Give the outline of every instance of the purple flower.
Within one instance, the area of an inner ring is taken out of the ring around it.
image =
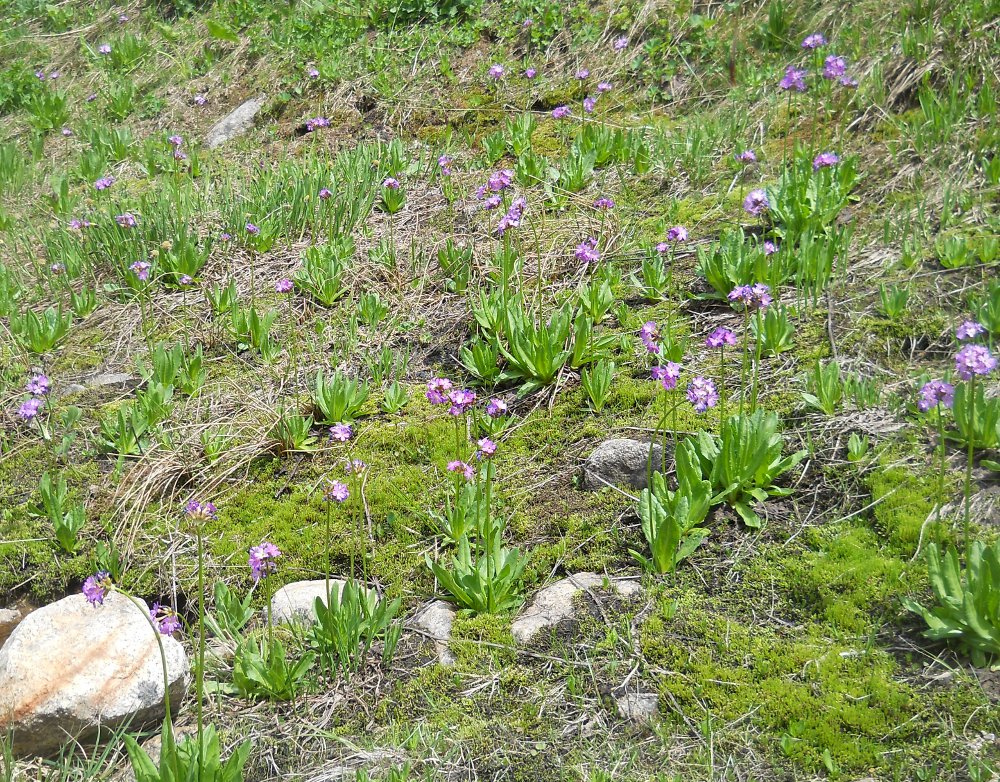
[[[531,28],[533,25],[533,19],[531,18],[526,18],[523,22],[522,24],[522,28],[527,29]]]
[[[261,229],[256,225],[248,221],[245,225],[245,229],[250,235],[256,236],[261,233]]]
[[[580,68],[582,69],[578,69],[574,77],[579,80],[584,80],[589,78],[590,74],[589,70],[585,68]]]
[[[452,170],[453,160],[449,155],[441,155],[438,159],[438,165],[442,175],[445,176],[451,176],[453,172]]]
[[[400,189],[400,182],[396,178],[392,177],[388,177],[382,181],[382,185],[383,189],[396,190]]]
[[[947,408],[952,408],[954,400],[954,386],[946,382],[939,380],[933,380],[924,384],[919,391],[919,398],[917,404],[918,409],[922,412],[926,412],[938,405],[942,405]]]
[[[49,378],[45,375],[40,373],[34,375],[27,381],[26,388],[28,393],[38,396],[43,396],[49,393],[50,389],[50,383]]]
[[[216,520],[218,516],[216,506],[210,502],[202,503],[196,500],[192,499],[185,505],[184,512],[188,519],[193,520]]]
[[[60,72],[57,70],[53,70],[55,71],[50,72],[48,76],[49,80],[57,80],[60,76]]]
[[[743,203],[743,207],[746,212],[753,216],[759,216],[770,207],[769,201],[765,192],[763,189],[756,189],[749,192],[745,198]]]
[[[431,380],[427,383],[427,388],[426,397],[432,405],[444,404],[448,401],[447,394],[452,390],[453,386],[452,382],[448,379],[439,377]]]
[[[769,286],[763,283],[755,283],[751,288],[755,303],[759,309],[765,309],[773,302]]]
[[[346,462],[344,469],[347,474],[360,474],[367,468],[367,464],[363,461],[359,459],[353,459]]]
[[[62,274],[65,270],[65,263],[57,262],[50,265],[50,271],[54,274]]]
[[[328,483],[327,487],[324,493],[324,501],[329,502],[334,501],[340,503],[344,502],[350,497],[350,492],[348,486],[342,482],[335,480]]]
[[[986,332],[986,329],[978,322],[970,320],[966,320],[957,327],[956,332],[956,338],[960,341],[964,341],[972,339]]]
[[[719,396],[715,384],[712,380],[700,376],[694,378],[689,384],[687,390],[687,397],[689,401],[694,407],[695,411],[701,413],[714,406],[719,402]]]
[[[63,127],[61,131],[61,134],[65,137],[70,137],[74,135],[72,130],[68,127]]]
[[[97,50],[99,54],[104,55],[109,55],[111,52],[111,46],[106,43],[99,45]]]
[[[783,90],[787,90],[794,89],[799,92],[804,92],[806,88],[805,76],[807,75],[807,71],[797,69],[789,65],[786,71],[785,75],[779,83],[779,87]]]
[[[154,602],[149,612],[150,618],[159,633],[168,636],[172,636],[181,630],[181,623],[179,618],[175,611],[168,607],[162,605],[158,602]]]
[[[43,82],[46,78],[46,75],[44,69],[37,69],[35,73],[36,78]]]
[[[596,262],[600,260],[601,256],[600,252],[597,248],[597,238],[591,237],[578,244],[574,251],[575,257],[578,261],[586,263]]]
[[[649,353],[658,354],[660,350],[658,342],[660,335],[657,325],[654,321],[648,321],[639,329],[639,337]]]
[[[662,386],[665,390],[671,390],[676,388],[680,375],[681,369],[680,365],[668,360],[665,364],[652,367],[651,372],[651,378],[655,381],[660,382]]]
[[[620,36],[614,40],[613,44],[613,48],[617,53],[623,50],[629,45],[629,40],[627,36]]]
[[[957,354],[955,358],[956,372],[962,380],[970,380],[975,375],[987,375],[997,367],[997,360],[984,345],[967,344]]]
[[[140,281],[147,281],[149,277],[150,264],[148,262],[139,260],[133,263],[130,267]]]
[[[453,416],[458,416],[464,414],[468,408],[472,406],[476,400],[476,396],[475,392],[463,389],[457,389],[449,392],[447,396],[447,400],[450,404],[448,413]]]
[[[496,452],[497,444],[489,438],[485,437],[478,440],[477,444],[479,448],[479,454],[483,457],[489,458]]]
[[[839,81],[839,85],[850,88],[854,88],[858,86],[858,81],[854,78],[848,75],[844,75]]]
[[[529,79],[534,79],[537,75],[537,69],[533,67],[530,67],[524,70],[524,76]]]
[[[837,164],[840,160],[839,156],[834,152],[824,152],[817,155],[814,159],[812,165],[814,171],[821,169],[819,168],[829,167]]]
[[[772,303],[772,299],[769,286],[762,283],[756,283],[752,286],[748,285],[743,285],[735,287],[727,296],[728,300],[733,303],[740,302],[746,307],[756,306],[759,309],[764,309]]]
[[[515,172],[511,169],[502,169],[491,174],[487,181],[487,186],[490,191],[495,192],[500,192],[508,188],[512,185]]]
[[[806,37],[801,44],[802,48],[807,49],[815,49],[827,44],[827,41],[823,35],[818,33],[814,33]]]
[[[276,292],[281,293],[290,293],[293,289],[294,285],[291,279],[283,278],[276,282],[275,287]]]
[[[609,210],[613,209],[615,205],[614,201],[612,199],[605,197],[599,197],[594,201],[593,205],[595,209]]]
[[[552,109],[551,116],[556,119],[562,119],[571,116],[571,111],[569,107],[564,105]]]
[[[688,232],[686,228],[682,226],[673,226],[667,233],[667,240],[671,242],[686,242],[688,239]]]
[[[85,100],[89,103],[94,101],[98,98],[96,93],[90,93]]]
[[[118,20],[120,24],[123,24],[128,22],[129,20],[129,16],[123,13],[118,16]]]
[[[447,465],[447,469],[449,472],[462,473],[466,480],[472,480],[475,474],[474,468],[465,462],[458,460],[452,460]]]
[[[199,106],[203,106],[207,104],[207,97],[202,94],[196,94],[193,98],[194,103]]]
[[[778,251],[778,246],[774,242],[770,240],[766,240],[763,244],[763,250],[766,257],[773,254]]]
[[[487,403],[486,410],[487,415],[494,418],[504,415],[508,412],[508,406],[504,400],[497,398],[493,398]]]
[[[137,218],[132,214],[127,212],[114,217],[115,221],[120,227],[129,228],[134,228],[137,224]]]
[[[44,404],[44,400],[37,398],[31,398],[22,403],[18,410],[18,416],[24,421],[29,422],[35,418]]]
[[[186,286],[193,284],[194,280],[190,275],[185,274],[181,276],[179,280],[179,284]]]
[[[502,217],[497,226],[496,230],[497,234],[501,236],[510,228],[514,228],[519,227],[527,205],[526,197],[518,196],[512,203],[506,214]]]
[[[320,74],[319,70],[314,67],[310,67],[306,72],[308,77],[312,79],[319,78]]]
[[[94,183],[94,188],[98,191],[102,191],[111,187],[116,181],[114,177],[109,175],[98,179]]]
[[[264,541],[261,545],[250,548],[248,562],[254,582],[258,582],[270,573],[275,571],[277,566],[275,560],[283,554],[278,547],[272,543]]]
[[[846,74],[847,64],[844,57],[831,55],[825,59],[822,74],[823,78],[829,80],[834,80],[839,79]]]
[[[506,72],[504,67],[499,64],[494,64],[489,69],[488,76],[495,81],[501,80],[504,76]]]
[[[583,102],[583,106],[586,113],[593,113],[596,106],[596,97],[586,97]]]
[[[306,120],[305,125],[307,132],[311,132],[319,128],[330,127],[330,121],[324,117],[317,117]]]
[[[322,200],[326,200],[332,197],[332,191],[325,187],[320,189],[318,193],[318,197]]]
[[[735,159],[739,162],[746,164],[749,164],[757,161],[757,157],[754,151],[750,149],[747,149],[735,155]]]
[[[718,327],[712,331],[706,339],[705,345],[710,348],[722,348],[726,346],[735,346],[737,343],[736,335],[730,330],[724,327]]]
[[[91,227],[93,225],[86,218],[73,218],[68,222],[68,227],[73,230],[82,231],[83,229]]]
[[[172,135],[167,138],[168,143],[175,147],[180,147],[183,143],[183,138],[179,135]]]
[[[179,149],[175,149],[172,156],[177,161],[183,161],[189,158],[186,153]]]
[[[112,585],[110,575],[107,571],[99,571],[86,579],[82,587],[82,592],[89,603],[94,606],[103,604],[105,598]]]
[[[331,441],[346,442],[350,440],[353,435],[353,430],[350,425],[343,423],[337,423],[330,428],[329,435]]]
[[[228,232],[223,232],[220,236],[220,241],[225,242],[231,241],[232,237]]]
[[[482,208],[485,211],[491,211],[499,207],[503,201],[499,194],[493,193],[483,201]]]
[[[600,94],[609,91],[613,89],[613,85],[611,82],[603,81],[598,83],[597,88],[597,92]]]

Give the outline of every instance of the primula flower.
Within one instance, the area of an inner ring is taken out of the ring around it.
[[[770,205],[766,193],[763,189],[756,189],[749,192],[745,198],[743,203],[743,207],[746,212],[753,216],[758,216],[769,209]]]
[[[613,47],[616,52],[619,52],[625,49],[628,45],[629,41],[628,37],[624,36],[620,36],[614,40]]]
[[[61,131],[61,134],[65,137],[70,137],[74,135],[73,131],[68,127],[63,127]]]
[[[522,24],[522,28],[526,29],[530,29],[534,24],[532,18],[526,18]]]
[[[115,216],[115,220],[118,225],[125,228],[134,228],[137,224],[137,219],[133,214],[126,212],[126,213]]]
[[[26,389],[28,393],[38,396],[43,396],[49,393],[50,387],[50,383],[49,378],[45,375],[40,373],[32,376],[26,383]]]
[[[346,442],[350,440],[353,435],[353,430],[350,425],[343,423],[337,423],[330,428],[329,435],[331,441]]]
[[[600,261],[601,255],[597,247],[597,239],[592,236],[579,244],[575,249],[575,256],[578,261],[588,263]]]
[[[481,457],[489,458],[496,452],[497,444],[489,438],[485,437],[478,440],[477,444],[479,448],[479,453]]]
[[[854,88],[858,86],[858,81],[854,78],[848,75],[844,75],[839,81],[839,85],[850,88]]]
[[[498,81],[504,77],[505,73],[505,68],[499,64],[495,64],[490,67],[488,72],[488,76],[495,81]]]
[[[966,320],[957,327],[956,332],[956,338],[960,341],[964,341],[972,339],[986,332],[986,329],[980,323],[970,320]]]
[[[487,403],[486,410],[487,415],[494,418],[504,415],[508,412],[508,405],[504,400],[497,398],[493,398]]]
[[[99,54],[104,55],[108,55],[112,52],[111,47],[108,43],[99,45],[97,50]]]
[[[220,241],[225,242],[231,241],[232,237],[228,232],[223,232],[220,236]]]
[[[344,469],[347,474],[360,474],[367,468],[367,464],[363,461],[359,459],[353,459],[346,462]]]
[[[399,181],[393,177],[388,177],[382,181],[382,187],[385,189],[394,190],[398,190],[401,186]]]
[[[821,169],[819,168],[829,167],[837,164],[840,160],[839,156],[834,152],[825,152],[817,155],[814,159],[812,165],[814,171]]]
[[[975,375],[986,375],[992,372],[997,366],[997,360],[984,345],[968,344],[963,347],[955,357],[956,373],[963,380],[970,380]]]
[[[342,482],[334,480],[329,483],[324,493],[324,500],[328,502],[334,501],[339,503],[343,503],[349,498],[350,494],[348,486]]]
[[[718,327],[712,331],[706,339],[705,345],[710,348],[721,348],[727,346],[735,346],[737,343],[737,337],[732,331],[724,327]]]
[[[639,337],[649,353],[658,354],[660,349],[658,342],[660,335],[657,325],[654,321],[648,321],[639,329]]]
[[[493,193],[483,201],[482,208],[485,211],[491,211],[499,207],[502,202],[502,198],[499,194]]]
[[[688,239],[688,232],[686,228],[682,226],[675,226],[667,231],[667,240],[671,242],[686,242]]]
[[[307,70],[307,76],[312,79],[317,79],[320,75],[319,70],[314,67],[312,67]]]
[[[443,176],[451,176],[453,172],[452,170],[453,160],[449,155],[441,155],[438,159],[438,166]]]
[[[694,378],[689,384],[687,390],[687,397],[689,401],[694,407],[695,411],[701,413],[715,406],[719,400],[719,396],[714,382],[707,378],[699,376]]]
[[[515,173],[512,169],[502,169],[491,174],[487,181],[487,188],[491,191],[495,193],[501,192],[512,185]]]
[[[755,283],[752,287],[752,293],[754,298],[754,302],[759,309],[765,309],[773,302],[769,286],[763,283]]]
[[[747,307],[755,306],[760,309],[764,309],[772,303],[772,299],[769,286],[762,283],[756,283],[752,286],[748,285],[737,286],[729,293],[727,297],[730,302],[737,302],[741,303]]]
[[[603,93],[609,91],[613,89],[613,85],[611,82],[603,81],[598,83],[597,88],[597,93]]]
[[[426,397],[432,405],[444,404],[448,401],[447,394],[452,390],[453,386],[452,382],[448,379],[439,377],[431,380],[427,383],[427,388]]]
[[[275,571],[277,567],[275,560],[283,554],[278,547],[272,543],[264,541],[261,545],[251,548],[249,552],[248,564],[251,570],[251,574],[255,582],[258,582],[270,573]]]
[[[82,587],[82,592],[89,603],[94,606],[103,604],[105,598],[112,585],[110,575],[108,571],[99,571],[86,579]]]
[[[319,128],[329,127],[330,123],[329,119],[322,117],[316,117],[306,120],[305,124],[307,132],[311,132]]]
[[[577,69],[575,76],[578,80],[584,80],[589,78],[590,74],[589,70],[585,68]]]
[[[839,79],[846,74],[847,64],[844,57],[831,55],[826,58],[824,62],[824,66],[822,72],[822,78],[829,80],[834,80]]]
[[[933,407],[941,405],[947,408],[952,408],[954,401],[954,386],[946,382],[939,380],[933,380],[924,384],[919,391],[919,398],[917,404],[918,409],[922,412],[927,412]]]
[[[318,197],[322,200],[326,200],[330,198],[333,194],[331,190],[325,187],[320,189],[318,193]]]
[[[757,161],[757,156],[753,150],[747,149],[735,155],[735,159],[739,162],[746,164],[749,164]]]
[[[193,99],[194,103],[199,106],[203,106],[207,104],[207,97],[202,94],[196,94]]]
[[[773,254],[778,251],[778,246],[774,242],[770,240],[766,240],[763,244],[763,250],[766,257]]]
[[[180,147],[183,143],[183,138],[178,135],[172,135],[167,138],[168,143],[175,147]]]
[[[22,403],[18,410],[18,416],[24,421],[29,422],[35,418],[44,404],[44,400],[37,398],[31,398]]]
[[[94,182],[94,188],[98,191],[102,191],[111,187],[116,181],[114,177],[109,175],[98,179]]]
[[[510,228],[514,228],[519,227],[527,205],[526,197],[520,196],[513,201],[507,212],[500,220],[496,229],[497,234],[501,236]]]
[[[211,502],[202,503],[192,498],[185,506],[184,512],[188,519],[197,521],[214,520],[218,518],[217,507]]]
[[[660,382],[662,386],[665,390],[671,390],[676,388],[680,375],[681,368],[679,364],[668,360],[665,364],[652,367],[651,372],[651,378],[655,381]]]
[[[73,218],[68,222],[68,227],[73,230],[81,231],[92,226],[91,222],[84,218]]]
[[[283,278],[275,283],[275,290],[279,293],[287,293],[293,290],[294,285],[291,279]]]
[[[168,636],[172,636],[181,630],[181,623],[179,618],[175,611],[168,607],[162,605],[158,602],[154,602],[149,612],[150,618],[159,633]]]
[[[46,75],[44,69],[37,69],[35,73],[36,78],[43,82],[46,78]]]
[[[562,119],[571,116],[571,110],[567,105],[563,105],[552,109],[551,116],[556,119]]]
[[[583,102],[583,106],[586,113],[591,113],[595,110],[596,104],[596,97],[586,97]]]
[[[778,84],[781,90],[786,90],[794,89],[799,92],[804,92],[807,88],[805,80],[807,73],[805,70],[800,70],[793,67],[789,66],[786,71],[785,75]]]
[[[537,75],[537,69],[533,67],[530,67],[524,70],[524,76],[529,79],[534,79]]]
[[[827,41],[823,35],[818,33],[816,33],[808,36],[804,39],[801,45],[803,49],[815,49],[827,44]]]
[[[190,275],[185,274],[180,277],[179,282],[180,285],[187,286],[193,284],[194,280]]]
[[[452,460],[447,465],[447,469],[449,472],[462,473],[466,480],[473,480],[475,473],[474,467],[460,460]]]
[[[64,273],[66,269],[65,264],[57,262],[50,265],[50,271],[54,274],[59,274]]]
[[[183,161],[189,159],[186,153],[179,149],[175,149],[173,153],[173,158],[177,161]]]
[[[147,281],[149,277],[150,264],[145,261],[136,261],[129,267],[140,281]]]
[[[450,404],[448,413],[453,416],[458,416],[464,414],[468,408],[472,406],[476,400],[476,396],[475,392],[464,389],[456,389],[449,392],[447,396],[447,400]]]
[[[260,234],[261,230],[258,226],[250,222],[246,222],[245,229],[250,235],[256,236]]]
[[[613,200],[609,198],[605,197],[600,197],[595,200],[593,205],[595,209],[609,210],[614,208],[615,204]]]

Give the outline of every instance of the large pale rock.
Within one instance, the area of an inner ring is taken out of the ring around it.
[[[325,579],[294,582],[287,584],[276,591],[271,600],[271,618],[274,623],[285,623],[295,621],[313,622],[314,617],[313,606],[316,598],[320,598],[325,606],[327,599],[327,583]],[[338,595],[342,593],[345,584],[343,580],[331,578],[329,582],[330,591],[337,589]]]
[[[109,593],[103,605],[91,606],[82,594],[70,596],[28,614],[0,650],[0,734],[12,730],[15,753],[22,754],[49,754],[58,750],[69,738],[89,739],[99,728],[110,729],[126,724],[133,728],[160,721],[164,716],[164,693],[163,670],[157,639],[145,612],[119,593]],[[159,636],[166,657],[171,707],[179,707],[188,682],[188,661],[182,645],[172,638]]]
[[[456,612],[452,606],[444,601],[436,600],[427,605],[413,620],[414,625],[423,631],[434,643],[439,662],[443,665],[452,665],[455,661],[454,654],[450,651],[449,644],[451,637],[452,627]]]
[[[548,628],[553,628],[565,621],[574,619],[576,612],[574,600],[578,593],[601,588],[605,582],[605,577],[595,573],[584,572],[566,577],[540,590],[512,624],[512,633],[516,642],[523,645],[530,643],[539,632]],[[609,579],[610,586],[624,596],[629,597],[641,591],[640,585],[633,581],[614,579]]]
[[[218,147],[245,132],[252,126],[257,115],[264,105],[265,97],[260,96],[246,101],[214,125],[207,134],[206,145],[211,149]]]
[[[629,439],[611,439],[600,444],[586,460],[583,471],[583,485],[587,490],[596,491],[608,486],[622,486],[639,490],[647,486],[647,473],[650,466],[655,471],[662,471],[664,464],[663,447],[658,444],[652,444],[652,456],[650,464],[650,443]]]

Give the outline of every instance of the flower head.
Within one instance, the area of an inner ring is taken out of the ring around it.
[[[577,260],[586,263],[596,262],[600,260],[601,256],[600,252],[597,248],[597,238],[591,237],[581,242],[575,249],[574,255]]]
[[[178,281],[180,285],[188,286],[194,283],[194,279],[189,275],[185,274],[180,277],[179,281]]]
[[[43,396],[49,393],[50,387],[50,382],[48,377],[43,374],[39,373],[34,375],[27,381],[26,388],[28,393],[38,396]]]
[[[367,468],[367,464],[363,461],[359,459],[352,459],[347,461],[344,468],[347,474],[360,474]]]
[[[437,162],[442,175],[445,176],[451,176],[453,172],[452,170],[453,160],[449,155],[440,155]]]
[[[661,336],[656,323],[653,321],[648,321],[639,329],[639,336],[641,341],[649,353],[658,354],[660,350],[659,341]]]
[[[599,197],[594,201],[593,205],[595,209],[610,210],[614,208],[615,204],[612,199],[605,197]]]
[[[819,153],[814,159],[812,165],[814,172],[825,167],[829,167],[837,164],[840,160],[839,156],[834,151]]]
[[[183,143],[183,138],[179,135],[172,135],[167,138],[168,143],[175,147],[180,147]]]
[[[623,50],[629,45],[629,40],[627,36],[620,36],[614,40],[613,44],[613,48],[617,53]]]
[[[832,55],[827,57],[824,62],[824,66],[822,72],[822,78],[829,80],[835,80],[841,78],[846,74],[847,64],[844,57]]]
[[[94,606],[103,604],[105,598],[112,585],[110,575],[108,571],[99,571],[86,579],[82,587],[82,592],[89,603]]]
[[[819,33],[815,33],[806,37],[801,44],[802,48],[807,49],[815,49],[823,46],[827,44],[827,41],[823,35]]]
[[[598,83],[597,87],[597,91],[599,94],[602,93],[607,92],[613,89],[613,84],[607,81],[603,81]]]
[[[260,227],[250,222],[245,223],[245,230],[251,235],[255,236],[260,235],[261,231]]]
[[[128,228],[134,228],[137,224],[137,218],[131,213],[128,212],[115,216],[116,223],[121,227]]]
[[[81,231],[92,226],[92,223],[88,220],[84,218],[74,218],[68,221],[68,227],[73,230]]]
[[[130,268],[140,281],[147,281],[149,277],[149,271],[151,266],[148,262],[139,260],[131,264]]]
[[[319,78],[320,72],[317,68],[311,67],[306,71],[308,78],[314,79]]]
[[[319,128],[329,127],[330,123],[329,119],[322,117],[317,117],[306,120],[305,125],[307,132],[311,132]]]
[[[509,229],[519,227],[527,205],[526,197],[520,196],[513,201],[507,212],[499,221],[496,230],[497,234],[501,236]]]
[[[718,327],[712,331],[706,339],[705,345],[710,348],[722,348],[726,346],[735,346],[737,343],[736,335],[730,330],[724,327]]]
[[[997,367],[997,359],[992,355],[987,347],[974,344],[966,344],[957,354],[955,358],[956,372],[962,380],[970,380],[976,375],[988,375]]]
[[[393,177],[388,177],[383,180],[382,185],[383,189],[394,190],[398,190],[401,186],[399,181]]]
[[[686,242],[688,239],[688,232],[686,228],[682,226],[675,226],[667,231],[667,240],[671,242]]]
[[[763,244],[763,251],[766,257],[767,256],[771,255],[778,251],[778,246],[773,241],[769,240],[765,240]]]
[[[110,44],[105,43],[98,46],[97,52],[102,55],[108,55],[112,52]]]
[[[504,76],[506,72],[504,67],[499,64],[494,64],[489,69],[488,76],[495,81],[501,80]]]
[[[248,563],[251,570],[251,574],[255,582],[258,582],[270,573],[275,571],[277,566],[275,560],[283,554],[278,547],[272,543],[266,541],[261,544],[250,549],[249,554]]]
[[[466,480],[472,480],[475,475],[475,471],[472,466],[463,461],[457,460],[452,460],[447,465],[447,469],[449,472],[460,473],[464,476]]]
[[[447,400],[450,404],[448,413],[453,416],[458,416],[463,414],[476,402],[476,396],[475,392],[464,389],[456,389],[449,392],[447,396]]]
[[[181,627],[180,619],[176,612],[170,608],[162,605],[158,602],[154,602],[149,612],[150,618],[158,631],[161,635],[171,636],[180,631]]]
[[[561,105],[552,110],[551,115],[554,119],[562,119],[570,116],[572,112],[570,108],[565,105]]]
[[[651,378],[655,381],[659,381],[665,390],[671,390],[676,388],[680,375],[681,369],[680,365],[668,360],[665,364],[653,367],[651,370]]]
[[[325,187],[318,190],[318,197],[322,200],[326,200],[330,198],[333,194],[331,190]]]
[[[346,442],[352,438],[353,434],[353,430],[350,425],[343,423],[337,423],[332,426],[329,431],[329,437],[331,441]]]
[[[754,151],[750,149],[747,149],[735,155],[735,159],[739,162],[746,164],[757,162],[757,157]]]
[[[593,113],[596,107],[596,97],[589,96],[584,99],[583,103],[584,111],[589,114],[589,113]]]
[[[334,502],[343,503],[349,498],[350,494],[349,488],[345,483],[335,480],[329,482],[324,493],[324,500],[327,502]]]
[[[448,379],[439,377],[431,380],[427,383],[427,388],[426,397],[430,403],[434,405],[443,404],[448,401],[447,394],[452,390],[453,386],[452,382]]]
[[[68,127],[64,126],[61,130],[61,134],[65,137],[70,137],[74,135],[73,130]]]
[[[287,278],[283,278],[275,283],[275,290],[279,293],[288,293],[292,291],[294,287],[292,280]]]
[[[478,440],[477,443],[479,450],[479,454],[481,458],[489,458],[496,452],[497,444],[487,437],[485,437]]]
[[[493,398],[488,401],[486,408],[487,415],[494,418],[504,415],[508,412],[508,405],[504,400],[497,398]]]
[[[197,521],[214,520],[218,519],[218,514],[216,506],[210,502],[203,503],[196,500],[192,499],[185,506],[184,512],[188,519]]]
[[[116,181],[113,176],[107,175],[109,176],[101,177],[94,182],[94,188],[98,191],[102,191],[111,187]]]
[[[849,88],[854,88],[858,86],[858,80],[848,75],[845,75],[839,79],[839,85]]]
[[[687,397],[689,401],[694,407],[695,411],[701,413],[714,406],[719,402],[719,396],[715,384],[712,380],[700,376],[694,378],[689,384],[687,390]]]
[[[917,404],[918,409],[922,412],[927,412],[933,407],[941,405],[947,408],[952,408],[954,401],[954,386],[946,382],[939,380],[933,380],[924,384],[919,391],[919,398]]]
[[[194,103],[199,106],[203,106],[207,104],[208,101],[206,96],[202,94],[196,94],[193,98]]]
[[[753,216],[758,216],[770,208],[770,204],[765,191],[762,189],[756,189],[749,192],[745,198],[743,203],[743,207],[746,212]]]
[[[979,322],[971,320],[966,320],[960,324],[956,330],[956,338],[960,341],[965,341],[973,339],[987,331]]]
[[[29,422],[35,418],[45,402],[39,398],[31,398],[22,403],[18,410],[18,416],[24,421]]]
[[[534,79],[537,75],[537,69],[533,67],[527,67],[524,72],[524,76],[528,79]]]
[[[805,70],[800,70],[793,67],[789,66],[786,71],[785,75],[779,83],[780,90],[788,90],[793,89],[799,92],[804,92],[807,88],[805,80],[807,73]]]

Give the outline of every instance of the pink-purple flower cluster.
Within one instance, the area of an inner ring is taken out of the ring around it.
[[[765,309],[772,303],[772,299],[769,286],[763,283],[756,283],[752,285],[741,285],[736,287],[729,293],[727,297],[730,302],[743,304],[746,308],[755,307],[758,309]]]
[[[680,375],[681,367],[677,362],[668,361],[663,364],[651,368],[651,376],[652,380],[659,382],[665,390],[671,390],[676,388]]]
[[[102,604],[112,587],[112,583],[109,572],[101,570],[90,576],[84,581],[82,588],[82,592],[89,603],[94,606]]]
[[[970,380],[977,375],[989,375],[997,366],[998,362],[987,347],[975,344],[967,344],[956,354],[955,361],[956,374],[963,380]]]
[[[251,548],[249,552],[248,562],[253,580],[257,582],[276,570],[277,566],[276,559],[283,554],[275,544],[266,541]]]
[[[770,204],[766,192],[762,189],[754,189],[748,193],[743,202],[743,207],[746,212],[753,216],[759,216],[770,208]]]
[[[353,435],[353,430],[350,425],[340,422],[342,423],[337,423],[330,427],[329,434],[330,441],[345,442],[349,441]]]
[[[184,510],[185,515],[191,520],[214,520],[218,518],[218,512],[216,506],[211,502],[207,502],[203,503],[197,500],[193,499],[186,503]]]
[[[687,389],[687,397],[689,401],[693,406],[696,412],[702,413],[715,406],[719,400],[719,396],[714,382],[710,379],[700,376],[691,379]]]
[[[921,412],[926,412],[935,406],[942,405],[947,408],[952,408],[954,401],[954,386],[941,380],[933,380],[926,383],[920,388],[917,406]]]
[[[312,132],[319,128],[329,127],[330,123],[329,119],[324,117],[314,117],[306,120],[305,125],[307,132]]]
[[[840,159],[836,152],[829,151],[818,154],[814,159],[812,165],[814,171],[817,171],[822,168],[833,166],[840,162]]]
[[[154,602],[149,611],[150,619],[160,634],[168,636],[172,636],[181,630],[181,622],[179,617],[175,611],[169,607],[161,605],[159,602]]]
[[[334,502],[343,503],[349,498],[350,494],[349,487],[341,481],[334,480],[329,482],[324,492],[324,500],[327,502]]]
[[[643,324],[639,331],[639,337],[648,352],[652,354],[659,354],[660,350],[659,340],[661,336],[656,323],[653,321],[648,321]]]
[[[513,201],[507,212],[499,221],[496,230],[498,235],[503,236],[506,231],[511,228],[516,228],[520,226],[527,204],[526,198],[520,196]]]
[[[590,263],[599,261],[601,257],[600,251],[597,248],[598,240],[593,237],[589,237],[582,242],[575,248],[574,255],[577,260],[586,263]]]
[[[985,327],[977,321],[967,320],[961,323],[956,330],[956,338],[960,341],[966,341],[974,339],[986,332]]]
[[[463,475],[466,480],[472,480],[475,475],[475,469],[469,464],[460,460],[452,460],[447,465],[447,470],[450,472],[459,473]]]
[[[790,65],[786,70],[784,77],[779,81],[779,87],[783,90],[794,90],[798,92],[804,92],[807,88],[805,78],[808,73],[804,70],[798,69]]]
[[[732,331],[724,327],[716,327],[708,336],[705,343],[708,348],[723,348],[727,346],[735,346],[737,343],[737,337]]]

